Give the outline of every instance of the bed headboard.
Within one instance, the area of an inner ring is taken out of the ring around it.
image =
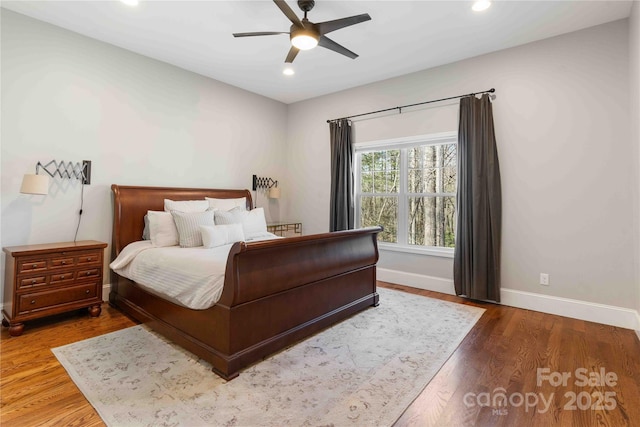
[[[126,245],[132,242],[140,240],[144,227],[144,216],[148,210],[164,211],[164,199],[179,200],[201,200],[206,197],[217,198],[237,198],[246,197],[248,210],[252,208],[252,197],[249,190],[211,189],[131,186],[121,186],[114,183],[111,187],[113,193],[114,210],[112,244],[112,258],[115,258]]]

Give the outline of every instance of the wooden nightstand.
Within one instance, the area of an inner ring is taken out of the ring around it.
[[[3,249],[6,254],[4,292],[4,304],[2,325],[9,328],[10,336],[20,336],[25,328],[23,322],[54,314],[88,307],[91,317],[97,317],[101,314],[102,294],[102,277],[104,249],[108,244],[98,241],[71,242],[7,247]]]

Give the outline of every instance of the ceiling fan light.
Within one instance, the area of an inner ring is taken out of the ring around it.
[[[311,34],[305,31],[301,31],[292,36],[291,41],[292,45],[297,48],[301,50],[310,50],[318,45],[318,38]]]

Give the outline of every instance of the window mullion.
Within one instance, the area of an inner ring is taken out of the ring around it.
[[[408,149],[402,148],[400,151],[400,181],[398,197],[398,243],[402,245],[407,245],[408,238],[407,233],[408,211],[408,202],[406,194],[408,189],[407,187],[408,177]]]

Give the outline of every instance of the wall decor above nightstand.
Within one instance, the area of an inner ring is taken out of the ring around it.
[[[108,244],[97,241],[78,241],[72,242],[17,246],[3,248],[6,255],[5,270],[4,303],[2,325],[9,328],[10,336],[20,336],[25,328],[23,322],[55,314],[88,307],[90,316],[95,317],[101,314],[104,249]]]

